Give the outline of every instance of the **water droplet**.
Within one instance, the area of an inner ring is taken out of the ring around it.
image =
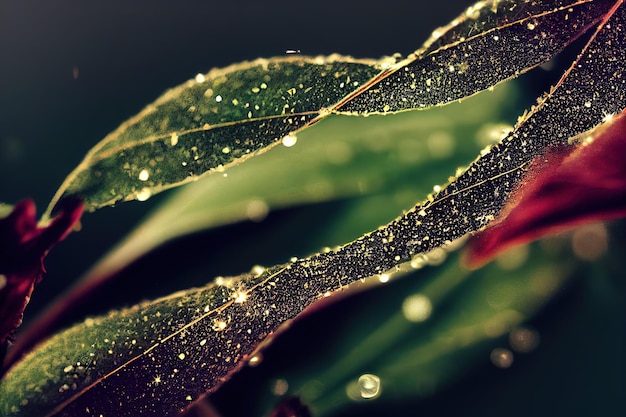
[[[180,353],[178,356],[178,357],[180,360],[184,360],[186,356],[185,353]]]
[[[531,22],[530,21],[527,25],[527,28],[530,30],[534,30],[536,26]]]
[[[221,95],[217,95],[215,98],[215,101],[219,103],[219,101],[220,103],[223,99]]]
[[[429,298],[422,294],[416,294],[406,298],[402,305],[402,311],[405,318],[411,322],[422,322],[429,318],[432,312],[432,304]]]
[[[72,372],[74,370],[74,366],[73,365],[69,365],[67,366],[62,370],[66,373]]]
[[[377,397],[380,393],[380,379],[377,375],[369,374],[362,374],[358,379],[358,385],[360,390],[360,394],[362,398],[367,399],[372,399]]]
[[[291,147],[295,145],[297,142],[297,137],[295,134],[291,133],[282,138],[282,144],[287,147]]]
[[[381,274],[379,277],[379,281],[382,283],[387,283],[389,281],[390,277],[390,275],[388,274]]]
[[[147,187],[143,188],[143,189],[136,193],[136,200],[141,201],[145,201],[149,199],[152,195],[152,191]]]
[[[258,366],[263,360],[263,356],[261,353],[257,353],[251,357],[248,362],[248,364],[252,367]]]
[[[484,3],[481,2],[471,6],[466,9],[465,15],[469,18],[475,20],[479,18],[480,16],[480,11],[483,6]]]
[[[602,120],[603,123],[606,123],[611,122],[615,115],[615,113],[604,113]]]
[[[178,142],[179,137],[178,136],[176,133],[172,133],[170,140],[171,146],[176,146]]]
[[[429,266],[436,266],[441,264],[445,261],[447,257],[447,253],[445,249],[441,248],[436,248],[431,251],[427,253],[426,260]]]
[[[147,181],[149,178],[150,174],[148,170],[146,169],[142,169],[144,170],[141,170],[138,176],[138,179],[141,181]]]
[[[258,87],[254,87],[250,90],[254,93],[256,93],[260,92],[260,88]]]
[[[214,319],[212,327],[214,331],[222,331],[226,329],[230,320],[229,316],[228,319],[218,318]]]
[[[252,267],[251,272],[255,277],[257,277],[261,275],[265,272],[265,268],[264,267],[259,265],[256,265]]]
[[[514,358],[513,354],[510,350],[503,348],[496,348],[491,351],[490,358],[491,362],[497,367],[505,369],[510,367],[512,365]]]
[[[195,76],[195,81],[198,83],[202,83],[206,80],[204,75],[199,73]]]
[[[226,154],[230,153],[231,149],[230,151],[230,147],[226,146],[228,147],[224,147],[222,150],[222,153]]]
[[[509,343],[514,351],[523,353],[527,353],[533,351],[539,344],[539,336],[538,332],[534,330],[527,327],[517,327],[512,329],[509,335]]]
[[[384,112],[388,112],[390,110],[390,106],[389,105],[385,105],[383,108],[383,109]]]
[[[191,395],[187,395],[186,398],[187,401],[192,401],[193,399]]]
[[[586,101],[584,104],[584,105],[586,108],[590,108],[592,105],[591,101]]]
[[[286,394],[288,391],[289,386],[287,380],[281,378],[276,380],[273,387],[273,391],[274,395],[278,396],[282,396]]]
[[[248,298],[248,293],[245,291],[236,291],[232,294],[232,298],[234,298],[234,302],[237,303],[244,303]]]
[[[413,269],[419,269],[423,267],[427,264],[427,257],[422,254],[418,254],[411,260],[410,265]]]
[[[475,136],[476,141],[479,145],[484,147],[488,146],[500,141],[513,131],[513,126],[508,124],[501,123],[497,124],[490,123],[485,125],[478,130]]]

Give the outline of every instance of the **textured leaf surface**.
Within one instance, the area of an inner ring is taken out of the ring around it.
[[[528,177],[523,180],[524,186],[519,188],[498,218],[484,231],[473,237],[470,246],[471,250],[467,258],[470,265],[477,266],[487,261],[501,251],[512,245],[534,240],[540,236],[573,227],[574,225],[595,220],[606,220],[626,216],[626,115],[622,114],[610,117],[605,124],[599,126],[585,136],[581,145],[570,153],[555,151],[553,155],[545,156],[533,166]]]
[[[270,147],[289,135],[302,129],[336,111],[360,114],[406,110],[444,104],[471,95],[547,61],[604,16],[615,2],[607,0],[583,1],[515,2],[479,2],[446,27],[435,32],[435,36],[407,59],[392,65],[389,60],[356,61],[348,57],[333,56],[326,58],[278,58],[241,64],[201,75],[166,93],[99,143],[69,177],[57,192],[45,216],[49,216],[56,203],[65,196],[74,195],[83,199],[90,210],[124,200],[143,200],[160,191],[190,181],[205,173],[222,169]]]
[[[448,186],[422,204],[385,226],[333,251],[322,253],[234,281],[170,298],[129,311],[113,314],[111,318],[95,319],[56,337],[45,347],[17,366],[0,387],[7,398],[29,400],[5,406],[5,414],[22,409],[28,416],[40,408],[50,410],[50,400],[55,406],[50,415],[109,414],[134,415],[141,411],[161,415],[177,411],[206,391],[215,390],[220,381],[237,368],[236,361],[249,357],[266,337],[317,299],[359,279],[380,274],[485,226],[496,217],[534,159],[553,146],[568,146],[568,139],[597,126],[607,114],[620,112],[626,105],[626,78],[624,74],[624,9],[619,1],[605,15],[599,14],[600,24],[582,53],[555,88],[521,119],[516,128],[507,138],[484,154],[457,178],[452,178]],[[78,352],[69,352],[70,357],[61,356],[69,338],[81,331],[89,334]],[[49,374],[32,373],[34,368],[51,369]],[[152,400],[161,394],[167,395],[168,403]],[[41,396],[38,391],[43,385],[51,396]],[[110,329],[111,323],[121,321],[127,325]],[[450,46],[461,51],[465,41]],[[164,318],[160,309],[166,309],[172,314]],[[137,178],[143,178],[143,168],[138,167]],[[95,364],[89,361],[92,352],[97,359]],[[45,368],[46,362],[54,362],[54,368]],[[134,327],[141,333],[127,333]]]
[[[119,277],[118,272],[145,254],[167,241],[191,233],[241,220],[259,221],[271,210],[286,206],[345,198],[357,195],[383,195],[385,210],[364,210],[378,217],[363,228],[350,234],[341,234],[339,225],[334,226],[337,238],[324,241],[323,245],[330,246],[351,240],[374,227],[390,220],[432,191],[432,184],[444,182],[450,172],[472,160],[479,150],[499,139],[505,130],[513,128],[500,122],[511,115],[518,91],[512,83],[492,92],[487,92],[462,102],[424,112],[409,112],[395,115],[364,118],[333,116],[298,135],[298,144],[293,147],[281,147],[230,169],[227,176],[212,175],[179,189],[142,223],[136,227],[126,239],[100,262],[66,295],[52,304],[52,308],[42,313],[38,321],[23,332],[11,352],[12,358],[55,329],[54,322],[60,320],[65,314],[81,305],[88,305],[92,296],[98,298],[99,289]],[[355,218],[364,219],[365,213],[355,213]]]
[[[445,252],[438,251],[417,264],[420,269],[401,279],[392,278],[385,286],[372,288],[372,295],[353,306],[349,314],[340,319],[342,332],[330,343],[331,347],[321,346],[317,356],[285,364],[278,369],[269,369],[266,381],[270,389],[262,390],[256,415],[264,415],[281,400],[272,392],[272,383],[278,382],[289,388],[280,393],[282,398],[297,397],[317,416],[334,416],[351,407],[355,413],[377,414],[371,407],[386,409],[392,415],[397,415],[392,404],[404,401],[418,401],[442,390],[478,363],[487,362],[489,357],[500,351],[513,361],[536,347],[539,336],[521,327],[573,278],[573,267],[577,262],[563,240],[558,242],[544,242],[540,245],[519,248],[482,269],[471,272],[461,266],[458,254],[452,253],[444,262]],[[234,407],[224,415],[237,415]],[[527,339],[518,339],[521,330]],[[376,301],[377,307],[372,309],[372,300]]]
[[[344,100],[345,104],[338,106],[338,111],[352,113],[384,113],[443,104],[466,97],[515,76],[547,61],[601,19],[616,1],[573,1],[569,0],[549,1],[506,1],[482,1],[469,8],[448,26],[437,30],[423,48],[377,77]]]
[[[178,184],[192,181],[205,172],[219,170],[280,142],[286,136],[312,123],[326,109],[380,71],[379,64],[374,61],[357,61],[347,57],[332,56],[325,58],[278,58],[270,60],[263,59],[197,75],[194,79],[167,92],[137,115],[119,127],[91,150],[84,160],[66,180],[51,203],[50,211],[63,196],[74,195],[83,199],[90,210],[124,200],[145,200],[155,193]]]

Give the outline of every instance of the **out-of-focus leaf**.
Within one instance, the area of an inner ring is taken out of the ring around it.
[[[482,269],[470,272],[461,265],[458,254],[452,253],[440,267],[423,267],[428,263],[427,257],[411,275],[398,280],[392,277],[385,287],[371,289],[378,294],[376,309],[369,303],[355,306],[347,317],[340,318],[342,332],[326,346],[320,347],[318,356],[301,360],[270,371],[263,388],[255,415],[265,415],[283,398],[297,397],[316,416],[333,416],[350,407],[371,405],[385,408],[380,404],[400,403],[434,395],[458,379],[477,363],[487,362],[491,353],[503,352],[504,358],[494,357],[494,365],[504,367],[518,355],[532,350],[537,345],[539,336],[526,331],[524,340],[515,339],[518,327],[531,318],[572,278],[577,262],[564,242],[544,242],[528,247],[521,247]],[[431,255],[433,263],[442,263],[445,253],[438,251]],[[512,341],[510,345],[501,340],[508,335]],[[235,415],[224,409],[225,416]]]
[[[583,138],[582,145],[574,150],[557,150],[551,155],[541,157],[529,171],[528,175],[498,218],[484,231],[473,237],[467,259],[469,265],[476,267],[485,262],[509,246],[533,240],[545,234],[554,233],[581,223],[596,220],[604,220],[626,216],[626,112],[620,115],[609,117],[606,123],[598,127]]]
[[[269,269],[259,275],[249,274],[228,283],[233,287],[216,286],[176,296],[101,319],[94,320],[61,334],[13,368],[0,387],[6,398],[20,398],[22,402],[4,405],[6,414],[15,411],[31,414],[41,409],[60,415],[83,413],[134,415],[143,411],[160,415],[179,410],[205,392],[213,390],[252,354],[263,340],[317,299],[359,279],[381,274],[488,224],[498,213],[534,158],[550,146],[567,144],[567,139],[599,124],[605,112],[617,113],[625,107],[623,24],[625,12],[619,1],[606,14],[582,54],[555,88],[522,120],[511,135],[480,158],[439,193],[396,220],[340,248]],[[88,336],[76,351],[70,351],[68,343],[79,333]],[[162,395],[168,398],[167,404],[153,400]],[[171,315],[163,319],[161,309],[171,310]],[[32,370],[45,369],[45,376]],[[126,325],[119,328],[120,318]]]
[[[43,260],[48,252],[52,248],[67,235],[78,221],[82,212],[82,206],[77,200],[68,200],[62,212],[46,227],[41,228],[37,226],[34,203],[28,199],[17,204],[9,215],[0,219],[0,346],[4,345],[21,323],[24,309],[28,303],[34,287],[41,279],[44,273]]]
[[[512,128],[499,121],[511,116],[517,96],[516,84],[510,83],[492,92],[486,92],[462,102],[424,112],[408,112],[395,115],[364,118],[333,116],[298,135],[297,146],[278,148],[230,169],[227,176],[211,175],[177,190],[122,242],[90,270],[80,282],[57,300],[21,333],[8,358],[10,362],[42,338],[59,329],[57,323],[75,309],[90,303],[91,297],[98,297],[100,288],[118,277],[118,272],[140,257],[167,241],[194,232],[245,219],[260,220],[269,210],[292,205],[344,198],[356,195],[377,195],[386,202],[370,212],[366,207],[335,226],[334,237],[321,243],[330,246],[346,242],[373,228],[390,220],[432,191],[432,185],[445,181],[450,172],[472,160],[478,151],[501,137],[506,129]],[[342,234],[346,222],[357,219],[362,223],[365,214],[375,217],[356,232]]]
[[[445,181],[449,172],[471,161],[479,150],[501,138],[511,128],[502,121],[504,116],[508,116],[518,93],[512,84],[501,89],[459,103],[425,112],[414,112],[382,117],[357,118],[334,116],[297,135],[297,146],[281,147],[248,162],[231,168],[227,174],[209,176],[179,189],[134,230],[126,241],[116,250],[120,252],[110,264],[122,269],[129,261],[120,261],[121,256],[131,261],[166,241],[191,233],[242,220],[262,220],[269,210],[289,206],[385,192],[400,185],[413,188],[417,200],[431,191],[432,184]],[[398,214],[393,211],[391,218]]]
[[[65,181],[50,204],[47,216],[62,197],[70,195],[83,199],[89,211],[124,200],[143,200],[160,191],[176,185],[193,181],[205,172],[220,171],[237,162],[279,143],[285,137],[314,122],[329,107],[380,71],[380,63],[372,60],[358,61],[348,57],[332,56],[323,58],[288,57],[258,60],[211,71],[168,91],[141,112],[123,124],[94,147]]]
[[[332,261],[338,254],[323,253],[310,258],[229,279],[222,278],[206,288],[188,291],[146,304],[86,321],[53,337],[10,369],[0,385],[0,397],[6,400],[0,406],[1,415],[58,415],[62,416],[97,415],[170,415],[181,410],[206,393],[213,391],[233,372],[243,365],[267,338],[311,304],[354,280],[347,275],[331,273],[338,264]]]

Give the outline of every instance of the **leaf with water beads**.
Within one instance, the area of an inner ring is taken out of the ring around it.
[[[477,267],[512,245],[524,243],[545,235],[554,234],[586,222],[612,219],[626,216],[626,140],[626,111],[619,115],[607,117],[607,122],[590,131],[580,147],[573,149],[557,149],[534,166],[524,180],[524,187],[519,187],[499,217],[485,230],[473,237],[465,260],[470,266]]]
[[[405,59],[388,69],[347,97],[337,107],[337,111],[353,114],[384,113],[442,105],[452,101],[461,99],[523,73],[549,60],[591,27],[597,24],[616,2],[614,1],[561,0],[557,1],[525,1],[505,0],[478,2],[447,26],[436,30],[424,46]]]
[[[354,209],[361,212],[354,216],[362,226],[358,229],[342,232],[352,221],[342,221],[338,224],[329,219],[318,227],[331,231],[327,238],[318,237],[319,244],[330,246],[352,240],[364,232],[388,221],[432,190],[432,185],[446,180],[451,170],[470,161],[481,148],[501,137],[504,123],[493,124],[510,116],[514,103],[510,99],[517,94],[516,84],[510,83],[493,92],[486,92],[462,102],[424,112],[407,112],[394,115],[363,118],[333,116],[300,134],[297,147],[281,147],[232,168],[227,176],[211,175],[176,190],[141,224],[137,226],[126,239],[99,262],[62,298],[57,300],[22,332],[8,358],[16,358],[34,343],[59,328],[52,325],[71,311],[93,304],[91,300],[100,298],[102,292],[121,282],[132,286],[134,282],[141,282],[141,276],[125,276],[119,272],[148,252],[169,240],[232,222],[250,219],[257,220],[269,210],[321,201],[342,199],[358,195],[386,202],[369,210],[367,200]],[[454,143],[451,138],[465,135],[477,138]],[[372,222],[364,222],[365,216],[372,217]],[[307,252],[318,249],[314,243]]]
[[[65,181],[48,208],[47,216],[61,198],[70,195],[81,198],[89,210],[127,200],[144,200],[162,190],[194,180],[204,173],[220,170],[280,143],[282,139],[313,123],[340,99],[379,72],[380,68],[378,61],[355,60],[348,57],[330,56],[322,58],[288,57],[269,59],[261,59],[211,71],[168,91],[141,112],[123,124],[94,147]]]
[[[226,366],[212,355],[211,361],[202,362],[203,356],[196,351],[171,353],[175,339],[203,324],[202,335],[209,330],[225,332],[233,322],[244,326],[258,324],[260,338],[280,326],[280,322],[319,297],[323,291],[333,291],[352,281],[387,270],[415,255],[441,245],[468,231],[473,231],[487,224],[500,209],[510,190],[518,183],[526,166],[549,145],[560,143],[598,124],[604,111],[621,110],[624,106],[623,63],[623,10],[617,2],[581,56],[554,90],[520,122],[515,132],[506,140],[481,158],[463,175],[426,203],[393,222],[333,252],[321,254],[269,271],[257,281],[251,276],[240,282],[253,284],[259,294],[266,290],[270,295],[262,298],[271,302],[266,310],[253,310],[246,320],[238,321],[220,314],[246,304],[253,294],[241,298],[239,287],[232,298],[228,293],[220,295],[218,290],[210,290],[217,302],[204,316],[201,311],[192,310],[200,316],[189,316],[189,310],[184,324],[174,321],[156,321],[159,327],[171,326],[164,337],[146,330],[148,344],[143,353],[128,357],[136,352],[123,344],[138,344],[138,339],[121,338],[122,352],[112,359],[112,369],[106,370],[86,389],[67,383],[50,387],[64,393],[79,389],[79,394],[69,394],[57,411],[71,413],[71,406],[82,412],[92,412],[94,406],[118,408],[120,401],[129,407],[133,402],[140,411],[150,406],[160,413],[167,412],[149,399],[151,391],[145,391],[147,384],[161,385],[163,377],[160,373],[153,375],[156,370],[166,371],[172,382],[172,411],[184,406],[183,398],[173,396],[178,393],[187,393],[185,400],[193,399],[207,381],[195,374],[183,380],[176,379],[182,368],[177,362],[172,367],[166,358],[184,360],[196,354],[200,364],[217,363],[208,377],[214,382],[236,367]],[[246,354],[238,349],[245,345],[252,354],[254,346],[239,332],[235,331],[220,340],[220,357],[227,363]],[[3,390],[19,389],[7,377],[2,386]],[[26,379],[23,362],[12,371]],[[77,365],[66,364],[62,371],[72,372]],[[275,309],[277,322],[265,320]],[[176,300],[176,308],[185,308],[187,301]],[[148,312],[156,316],[159,311],[140,311],[149,321]],[[87,394],[94,402],[80,405]],[[142,390],[136,392],[131,381],[141,385]],[[14,406],[37,407],[34,399],[32,405],[28,403]],[[127,382],[126,375],[131,384],[115,384],[114,380]],[[85,367],[83,367],[74,379],[80,380]],[[115,355],[116,351],[111,347],[105,353]],[[585,87],[585,81],[599,81]],[[150,363],[158,355],[160,363]],[[107,395],[98,395],[100,390],[105,390]],[[507,156],[517,156],[513,162]],[[261,317],[258,323],[251,317]],[[203,388],[214,389],[214,384]],[[107,336],[104,343],[111,344]],[[142,321],[138,315],[133,320]],[[234,339],[244,342],[234,344]],[[123,412],[136,413],[132,409]]]

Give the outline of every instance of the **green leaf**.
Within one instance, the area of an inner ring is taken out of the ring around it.
[[[230,169],[227,174],[208,176],[176,191],[124,240],[91,274],[110,275],[163,243],[187,234],[243,220],[259,221],[270,210],[290,206],[345,198],[358,195],[385,194],[390,201],[389,192],[407,194],[401,207],[388,202],[389,210],[373,226],[385,223],[432,191],[432,185],[446,180],[450,172],[472,160],[479,150],[499,139],[510,127],[501,121],[510,115],[517,93],[514,85],[508,85],[496,91],[483,94],[463,102],[425,112],[412,112],[383,117],[356,118],[341,116],[333,116],[298,135],[295,147],[281,147]],[[339,244],[353,239],[370,229],[361,229],[359,233],[328,244]]]
[[[50,414],[71,415],[80,412],[126,415],[134,415],[145,410],[159,415],[177,411],[206,392],[216,389],[218,384],[255,352],[261,342],[313,302],[358,280],[385,273],[432,250],[485,226],[498,214],[508,196],[524,177],[526,167],[549,146],[566,144],[569,138],[601,123],[604,113],[621,111],[626,105],[623,79],[624,41],[622,24],[625,12],[619,1],[603,18],[585,49],[560,82],[519,124],[509,137],[486,153],[441,191],[394,221],[339,248],[230,280],[199,290],[194,290],[88,322],[57,336],[14,368],[0,386],[0,393],[14,403],[3,406],[6,414],[21,410],[29,414],[55,407]],[[299,128],[327,113],[312,109],[312,114]],[[152,174],[145,178],[143,165],[137,165],[136,178],[150,180]],[[151,400],[162,395],[168,399],[167,403]],[[76,342],[78,334],[87,336],[79,346]],[[76,346],[78,351],[69,351],[69,346]],[[164,319],[162,311],[171,313]],[[462,41],[451,48],[465,45]]]
[[[165,189],[188,182],[207,172],[222,170],[276,144],[282,139],[292,140],[290,135],[320,120],[333,112],[360,114],[406,110],[444,104],[473,94],[514,76],[546,61],[604,17],[615,1],[535,2],[521,5],[511,1],[498,2],[493,10],[484,2],[476,4],[448,26],[442,29],[419,50],[403,61],[393,64],[390,59],[361,61],[335,55],[327,58],[277,58],[241,64],[201,75],[168,92],[108,136],[92,149],[57,192],[44,216],[46,220],[59,200],[69,194],[85,200],[87,209],[92,210],[121,201],[144,200]]]
[[[278,143],[284,138],[313,123],[341,98],[380,72],[380,62],[360,60],[335,55],[324,58],[286,57],[268,60],[262,59],[211,71],[168,91],[140,113],[123,124],[94,147],[59,189],[48,210],[46,217],[62,197],[73,195],[83,198],[89,211],[121,201],[146,199],[158,192],[176,185],[193,181],[205,172],[220,171]]]
[[[499,139],[506,130],[512,128],[501,122],[513,114],[518,93],[514,82],[492,92],[486,92],[462,102],[424,112],[407,112],[394,115],[363,118],[333,116],[299,134],[296,146],[279,148],[231,168],[225,175],[211,175],[176,190],[104,258],[91,268],[79,282],[64,295],[52,303],[53,307],[41,313],[35,322],[22,332],[11,356],[16,356],[59,327],[54,325],[69,311],[90,303],[91,297],[98,298],[102,286],[120,278],[119,271],[165,242],[192,233],[237,221],[252,219],[257,222],[268,210],[301,204],[360,196],[374,196],[349,206],[350,212],[338,219],[326,218],[323,227],[327,232],[317,237],[318,246],[310,245],[310,251],[318,250],[320,246],[334,246],[354,239],[363,233],[389,221],[432,191],[432,184],[444,182],[451,171],[470,162],[479,150]],[[283,259],[293,256],[290,251]]]

